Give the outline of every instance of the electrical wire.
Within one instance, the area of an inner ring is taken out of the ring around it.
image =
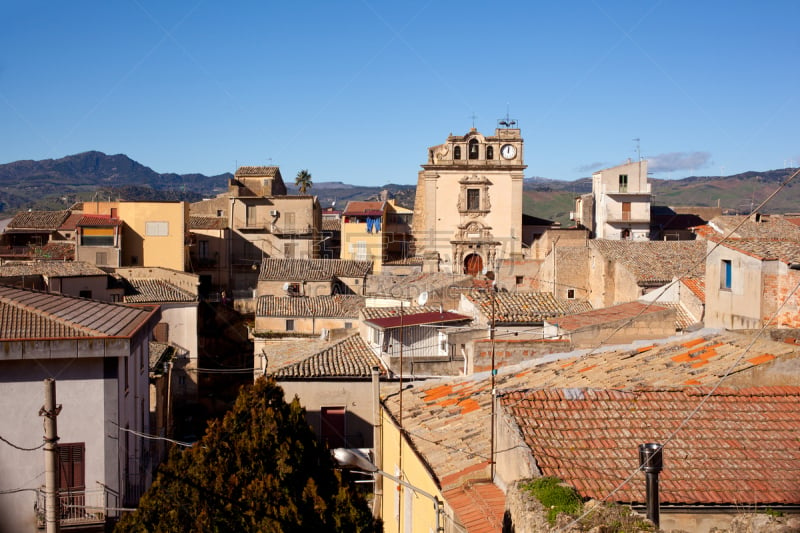
[[[41,449],[46,444],[43,441],[39,446],[29,448],[25,447],[19,446],[13,443],[1,436],[0,437],[0,441],[1,441],[14,448],[23,451],[35,451]]]
[[[160,436],[142,433],[140,432],[119,426],[119,424],[112,420],[108,419],[106,420],[117,427],[119,431],[121,431],[132,434],[138,437],[150,440],[157,440],[169,442],[180,446],[187,447],[193,447],[195,443],[180,441]]]

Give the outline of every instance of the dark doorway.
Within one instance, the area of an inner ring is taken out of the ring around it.
[[[468,255],[464,260],[464,270],[466,274],[474,276],[478,274],[482,271],[483,267],[483,262],[481,256],[473,253]]]

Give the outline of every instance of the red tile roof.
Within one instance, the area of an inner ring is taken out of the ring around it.
[[[699,298],[701,302],[705,303],[705,278],[686,277],[681,279],[681,282]]]
[[[90,337],[102,338],[111,337],[131,337],[150,318],[151,310],[60,295],[0,286],[0,340],[4,341],[15,340]]]
[[[413,312],[413,308],[406,311],[404,315],[365,320],[365,323],[370,324],[382,329],[387,329],[428,324],[434,324],[464,321],[470,321],[471,317],[447,311],[419,312]]]
[[[297,380],[315,378],[371,378],[373,367],[378,367],[381,374],[386,375],[380,360],[362,339],[360,335],[356,333],[315,353],[311,354],[299,361],[277,368],[274,373],[276,379]]]
[[[70,214],[70,210],[64,210],[60,211],[29,211],[16,214],[6,227],[10,230],[12,229],[21,230],[48,230],[55,231],[66,221]]]
[[[689,417],[711,389],[707,388],[672,390],[634,390],[552,389],[509,393],[500,398],[502,408],[512,414],[543,475],[556,476],[574,487],[585,497],[604,499],[621,486],[610,499],[619,502],[646,502],[644,473],[637,473],[628,484],[622,484],[638,467],[638,445],[647,442],[666,443],[663,452],[664,469],[660,476],[660,500],[662,504],[724,504],[729,505],[800,504],[800,387],[757,387],[745,389],[718,388],[693,417]]]
[[[349,201],[343,213],[344,216],[382,216],[384,209],[384,202],[380,201]]]
[[[503,520],[505,509],[505,495],[494,483],[488,482],[471,482],[464,485],[444,492],[443,496],[455,514],[458,520],[468,533],[499,533],[503,531]]]
[[[83,215],[76,225],[81,227],[86,226],[118,226],[122,225],[122,221],[117,218],[113,218],[107,215]]]
[[[616,321],[625,320],[629,320],[650,314],[662,312],[667,308],[656,304],[647,304],[639,302],[629,302],[626,303],[593,310],[587,312],[574,314],[552,319],[549,322],[556,324],[563,330],[572,331],[585,327],[605,324]]]

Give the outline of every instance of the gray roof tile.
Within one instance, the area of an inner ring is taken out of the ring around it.
[[[259,281],[279,281],[283,280],[292,281],[296,280],[309,281],[331,281],[336,278],[347,277],[363,278],[372,271],[373,263],[369,261],[335,260],[327,259],[266,259],[262,261],[259,277]]]
[[[662,285],[680,277],[688,275],[695,277],[704,276],[705,270],[705,258],[707,246],[704,241],[639,241],[594,239],[589,241],[590,246],[597,250],[607,259],[621,264],[632,274],[640,286]]]
[[[269,295],[258,297],[256,315],[268,317],[303,317],[350,318],[357,319],[365,303],[363,297],[356,295],[340,295],[309,297],[276,297]]]
[[[336,378],[350,377],[357,378],[366,378],[371,376],[372,367],[382,368],[379,360],[372,351],[358,334],[354,334],[304,359],[276,370],[274,374],[278,380],[284,379],[323,378],[329,377]],[[382,369],[382,373],[386,372]]]

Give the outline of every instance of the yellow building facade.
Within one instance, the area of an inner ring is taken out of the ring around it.
[[[184,272],[187,255],[189,208],[188,202],[84,202],[83,213],[89,215],[105,215],[123,221],[121,260],[121,266],[163,267]]]

